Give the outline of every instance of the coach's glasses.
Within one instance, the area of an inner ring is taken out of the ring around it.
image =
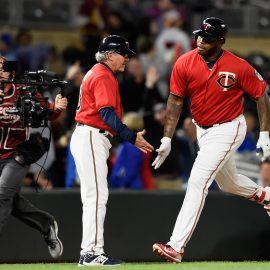
[[[124,53],[119,51],[113,50],[115,51],[111,51],[122,56],[125,58],[129,58],[129,55],[126,53]]]

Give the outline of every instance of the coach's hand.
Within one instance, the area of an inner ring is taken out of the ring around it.
[[[171,138],[167,137],[163,137],[161,140],[161,144],[159,148],[155,151],[159,153],[158,154],[156,158],[152,164],[152,167],[153,165],[155,169],[158,169],[165,160],[169,154],[171,150]]]
[[[62,97],[61,94],[57,94],[55,99],[54,108],[55,111],[61,111],[66,109],[67,105],[68,104],[67,99],[66,97]]]
[[[139,132],[138,131],[135,143],[133,144],[143,152],[145,153],[150,152],[152,152],[154,149],[154,147],[145,140],[143,136],[144,136],[146,132],[147,131],[143,130]]]
[[[269,132],[267,131],[261,131],[260,134],[257,144],[256,149],[257,147],[257,150],[261,149],[262,150],[263,158],[265,158],[270,157],[270,145]]]

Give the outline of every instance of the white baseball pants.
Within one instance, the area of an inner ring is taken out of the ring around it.
[[[111,144],[109,140],[95,128],[85,125],[81,126],[77,126],[71,138],[71,151],[75,161],[76,167],[80,180],[81,198],[83,206],[83,214],[82,219],[83,231],[81,247],[81,254],[89,253],[97,255],[104,253],[103,247],[104,243],[103,233],[104,231],[104,223],[106,211],[106,204],[108,199],[108,195],[107,172],[108,174],[107,160],[109,156],[109,149],[111,148]]]
[[[233,153],[237,150],[244,140],[246,133],[246,122],[243,114],[232,121],[218,125],[208,129],[203,129],[197,126],[197,137],[200,149],[197,157],[194,163],[189,180],[186,193],[182,207],[176,221],[172,235],[168,244],[178,252],[182,251],[191,237],[198,221],[205,202],[205,199],[208,193],[208,189],[215,178],[221,190],[227,192],[241,196],[249,199],[253,198],[255,194],[260,195],[264,189],[248,178],[243,175],[237,174]]]

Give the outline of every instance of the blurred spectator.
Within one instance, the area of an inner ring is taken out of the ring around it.
[[[55,146],[53,137],[54,137],[49,128],[44,129],[44,127],[39,127],[41,128],[32,128],[31,134],[37,132],[41,133],[43,137],[50,138],[50,146],[48,152],[44,155],[36,162],[32,164],[31,165],[28,172],[33,174],[33,181],[35,181],[38,177],[38,181],[40,178],[40,185],[41,187],[43,183],[44,185],[45,179],[49,184],[47,185],[53,187],[53,183],[55,179],[54,173],[52,169],[52,166],[55,161],[56,157]],[[45,96],[47,96],[46,93]]]
[[[73,65],[69,67],[67,71],[66,78],[70,83],[65,89],[65,94],[69,101],[66,112],[66,119],[67,137],[69,142],[69,134],[71,134],[73,130],[75,122],[74,122],[79,96],[80,86],[87,69],[87,68],[83,66],[81,62],[77,61]],[[65,187],[67,188],[78,187],[80,184],[76,169],[75,162],[70,150],[70,143],[68,142],[66,153],[66,162]]]
[[[256,139],[255,136],[255,132],[256,132],[255,128],[257,127],[257,123],[256,119],[254,115],[248,112],[245,112],[244,115],[246,119],[247,129],[246,137],[241,145],[238,149],[237,151],[241,153],[242,152],[255,152],[256,148],[257,137]]]
[[[65,71],[65,66],[62,58],[61,55],[55,46],[50,46],[49,49],[47,57],[44,63],[44,68],[47,70],[55,72],[60,75],[64,75]]]
[[[253,114],[249,112],[245,112],[244,115],[246,119],[247,129],[246,135],[244,140],[243,142],[235,154],[236,164],[237,169],[239,173],[239,174],[243,174],[255,181],[258,179],[259,175],[259,170],[258,166],[259,160],[256,154],[256,145],[257,139],[255,135],[256,130],[258,127],[258,123],[256,118]]]
[[[106,30],[109,34],[113,34],[125,37],[129,42],[132,50],[138,36],[138,31],[132,21],[133,20],[126,20],[124,16],[124,14],[117,10],[112,10],[107,16],[107,23]],[[138,20],[138,18],[134,18],[134,20]]]
[[[270,82],[270,57],[267,55],[261,52],[254,52],[256,51],[252,52],[246,57],[246,59],[250,64],[254,66],[254,67],[263,77],[269,84]]]
[[[162,95],[167,98],[168,94],[169,80],[173,64],[179,56],[188,51],[191,50],[191,41],[188,35],[181,29],[182,23],[180,15],[178,11],[174,10],[170,10],[163,14],[164,20],[164,28],[158,36],[155,42],[156,53],[158,62],[158,70],[160,74],[161,78],[159,84],[164,83],[160,86]]]
[[[66,126],[65,121],[66,117],[64,113],[60,115],[60,117],[51,123],[52,125],[52,129],[55,148],[55,160],[52,165],[52,171],[54,172],[54,176],[53,183],[55,187],[63,187],[65,186],[66,166],[66,154],[67,148],[69,141],[66,130]]]
[[[65,89],[65,95],[69,101],[66,112],[66,129],[69,130],[71,129],[74,123],[75,116],[78,103],[80,87],[82,81],[87,69],[83,67],[81,63],[78,61],[68,68],[66,75],[66,79],[70,82],[68,86]]]
[[[151,19],[151,34],[155,36],[162,31],[164,26],[163,19],[163,15],[166,11],[171,10],[176,8],[176,5],[170,0],[156,0],[154,1],[153,2],[153,6],[147,9],[146,13]]]
[[[28,70],[32,71],[34,70],[43,69],[44,67],[45,62],[49,54],[49,46],[45,44],[41,43],[34,45],[33,44],[33,37],[29,30],[27,29],[20,29],[17,34],[15,39],[17,48],[17,52],[18,60],[20,64],[22,70]]]
[[[269,187],[270,185],[270,159],[267,158],[267,159],[262,160],[259,165],[259,178],[257,182],[257,184],[262,186],[265,187]]]
[[[46,177],[42,174],[38,175],[36,175],[30,172],[28,172],[23,180],[22,185],[23,188],[35,188],[39,190],[51,190],[53,187],[53,185],[51,181]]]
[[[149,154],[151,158],[151,153],[146,154],[139,150],[132,144],[124,140],[118,147],[116,153],[115,162],[108,177],[109,181],[109,186],[112,188],[118,188],[141,189],[154,189],[155,186],[151,171],[151,167]],[[144,127],[143,118],[139,114],[135,112],[128,112],[123,118],[123,123],[127,125],[131,129],[136,132],[141,131]]]
[[[149,67],[153,66],[157,67],[158,64],[156,55],[156,51],[154,46],[154,42],[152,38],[148,37],[140,36],[142,37],[138,38],[136,46],[137,47],[138,57],[140,59],[142,66],[144,74],[146,75],[147,71],[149,68]]]
[[[87,52],[87,57],[89,60],[89,66],[92,67],[96,63],[95,58],[95,52],[98,51],[98,47],[102,36],[102,33],[106,26],[106,20],[108,13],[107,6],[103,0],[83,0],[80,6],[80,16],[78,17],[79,23],[81,26],[82,37],[85,51]]]
[[[119,84],[121,97],[123,103],[123,107],[125,112],[136,111],[151,110],[153,104],[163,99],[162,98],[156,88],[156,84],[158,80],[159,76],[155,67],[151,67],[148,69],[146,77],[143,72],[142,64],[139,58],[135,57],[130,59],[127,65],[125,75],[123,79]]]
[[[6,33],[2,33],[0,36],[0,55],[8,59],[10,60],[8,61],[13,61],[17,60],[17,53],[15,47],[14,49],[13,39],[11,35],[12,34]]]
[[[82,60],[84,57],[84,52],[76,47],[72,46],[68,46],[63,50],[62,55],[63,60],[66,67],[67,68],[72,65],[78,61],[82,61]],[[88,57],[89,59],[89,56]]]
[[[68,188],[79,187],[80,185],[80,180],[77,174],[75,162],[70,149],[70,143],[67,148],[66,166],[65,184],[65,187]]]
[[[182,178],[184,182],[183,189],[186,189],[186,185],[189,178],[192,167],[195,160],[197,156],[197,152],[199,151],[199,147],[197,142],[196,131],[196,127],[194,123],[192,122],[192,118],[187,116],[184,120],[183,125],[183,129],[179,129],[176,133],[180,143],[179,155],[180,161],[182,165],[182,169],[181,178]]]

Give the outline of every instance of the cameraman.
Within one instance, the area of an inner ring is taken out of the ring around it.
[[[30,127],[20,128],[20,116],[15,114],[8,114],[7,110],[16,109],[16,100],[19,94],[19,90],[22,85],[7,84],[2,82],[11,79],[14,75],[15,71],[7,72],[3,69],[4,62],[8,60],[0,56],[0,95],[1,99],[0,106],[0,188],[0,234],[8,218],[11,214],[28,225],[38,230],[43,235],[48,247],[50,255],[54,258],[58,258],[62,254],[63,248],[62,244],[58,237],[58,227],[55,218],[47,212],[40,210],[33,205],[20,194],[21,184],[30,166],[15,160],[15,158],[18,154],[19,145],[28,140],[30,135]],[[56,118],[67,106],[67,99],[62,97],[61,95],[57,95],[54,104],[50,103],[49,105],[53,110],[52,119]],[[36,154],[29,151],[29,155]]]

